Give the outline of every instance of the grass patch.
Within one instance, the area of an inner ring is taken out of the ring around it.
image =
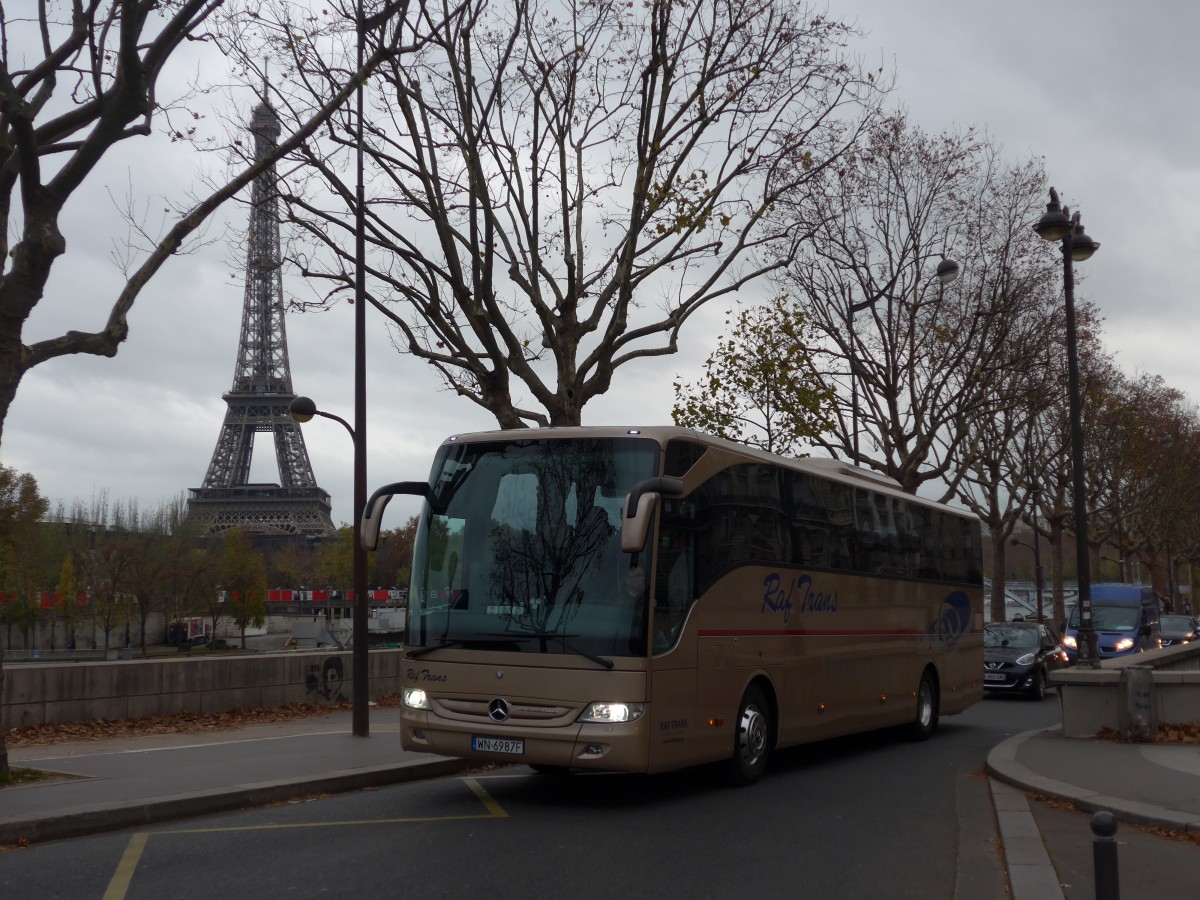
[[[0,774],[0,788],[22,785],[31,784],[56,777],[54,773],[43,772],[39,770],[26,768],[10,767],[9,772],[5,774]]]

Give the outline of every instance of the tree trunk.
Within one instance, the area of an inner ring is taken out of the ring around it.
[[[1060,525],[1055,524],[1051,529],[1050,541],[1052,561],[1052,580],[1053,590],[1054,628],[1063,630],[1066,621],[1064,564],[1063,531]]]
[[[3,663],[4,649],[0,646],[0,777],[6,776],[9,771],[8,753],[6,748],[5,737],[7,730],[7,725],[4,719],[5,704],[3,703],[5,679]]]
[[[1005,562],[1005,549],[1002,541],[992,540],[992,577],[990,602],[991,606],[991,613],[990,618],[992,622],[1005,622],[1005,580],[1003,567]]]

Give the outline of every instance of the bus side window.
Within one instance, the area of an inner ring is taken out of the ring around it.
[[[692,542],[690,532],[663,528],[660,542],[657,575],[655,590],[656,618],[664,621],[672,639],[678,632],[678,628],[685,617],[694,595],[694,578]]]

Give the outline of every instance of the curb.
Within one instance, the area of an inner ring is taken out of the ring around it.
[[[1118,820],[1132,824],[1154,827],[1162,827],[1200,835],[1200,818],[1153,804],[1141,803],[1110,796],[1085,788],[1039,775],[1017,762],[1018,751],[1025,742],[1037,736],[1061,730],[1061,724],[1044,729],[1027,731],[1008,738],[988,753],[985,770],[994,778],[1017,788],[1072,803],[1081,810],[1090,813],[1110,811]]]
[[[446,758],[410,762],[337,772],[299,779],[288,779],[180,794],[131,803],[82,806],[57,812],[46,817],[16,820],[0,818],[0,845],[15,844],[23,840],[32,843],[76,837],[214,813],[249,808],[292,799],[310,793],[341,793],[458,773],[470,767],[465,760]]]
[[[1006,783],[992,779],[990,785],[1011,893],[1013,900],[1062,900],[1064,894],[1056,870],[1051,862],[1039,830],[1030,810],[1026,796],[1022,791]]]

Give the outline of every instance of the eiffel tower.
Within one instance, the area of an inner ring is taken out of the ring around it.
[[[294,398],[286,342],[275,166],[271,165],[253,181],[244,304],[238,353],[231,391],[222,395],[228,406],[222,428],[202,486],[189,490],[189,520],[213,534],[239,527],[257,535],[299,539],[322,539],[334,535],[329,494],[317,486],[300,428],[289,413],[289,404]],[[262,102],[254,109],[250,125],[255,141],[256,160],[265,157],[275,146],[282,128],[264,90]],[[249,484],[255,434],[261,432],[272,433],[280,480],[278,484]]]

